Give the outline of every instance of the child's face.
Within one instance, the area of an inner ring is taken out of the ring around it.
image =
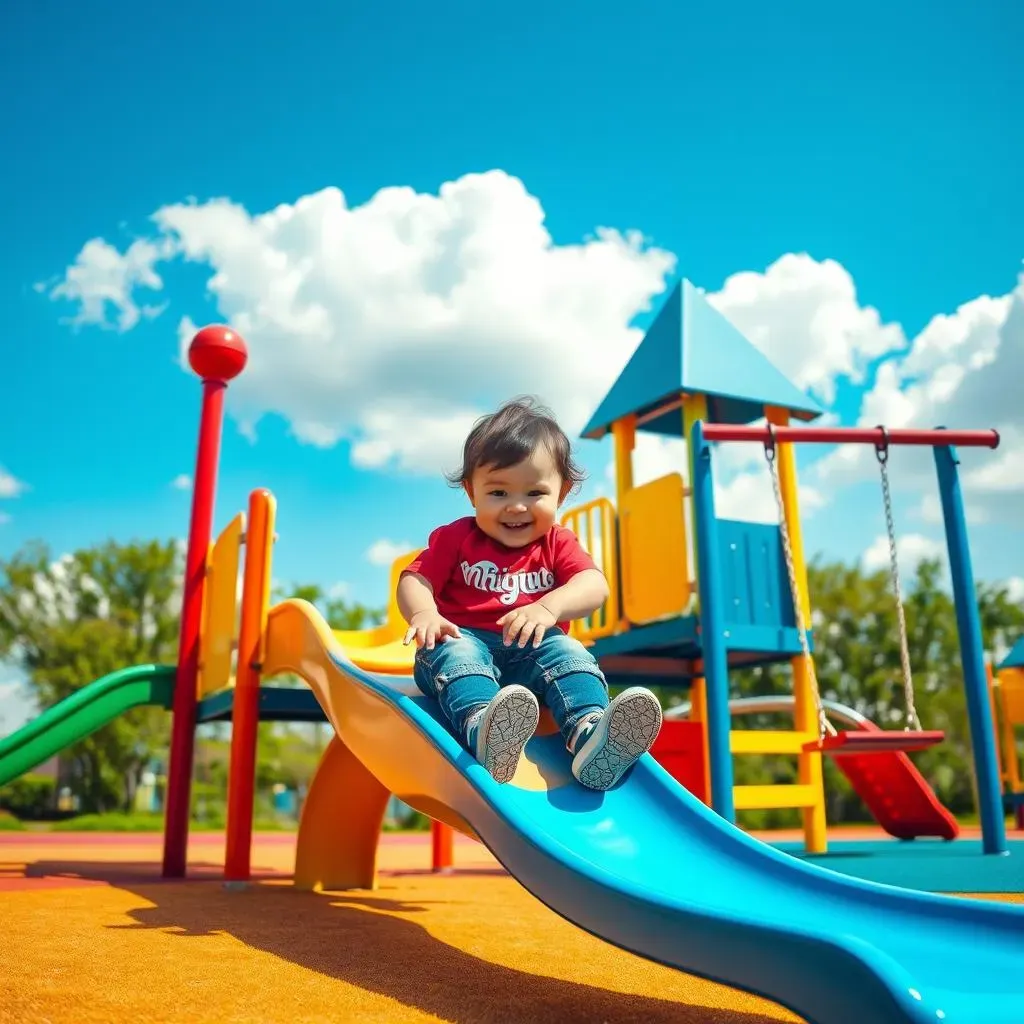
[[[477,525],[490,537],[509,547],[523,547],[544,535],[554,524],[558,509],[568,490],[568,485],[562,481],[553,459],[545,447],[541,447],[529,457],[516,465],[500,469],[489,466],[478,467],[464,488],[475,508]]]

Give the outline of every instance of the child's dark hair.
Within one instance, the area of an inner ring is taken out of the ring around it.
[[[492,466],[501,470],[527,459],[541,444],[547,448],[563,481],[569,481],[572,491],[583,481],[585,474],[573,459],[570,441],[548,409],[529,396],[511,399],[493,413],[480,418],[475,424],[465,441],[462,466],[446,477],[452,485],[459,486],[470,480],[474,471],[481,466]]]

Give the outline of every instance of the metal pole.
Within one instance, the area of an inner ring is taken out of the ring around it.
[[[959,462],[955,447],[934,447],[934,452],[946,537],[959,637],[964,685],[975,767],[983,849],[986,854],[1007,853],[1007,846],[999,770],[992,738],[994,734],[991,704],[989,700],[981,628],[962,497],[957,467]]]
[[[728,640],[721,584],[720,546],[714,500],[711,449],[704,436],[704,424],[698,420],[690,432],[693,470],[693,493],[700,609],[700,637],[706,684],[708,753],[712,808],[730,823],[735,823],[734,787],[730,739],[728,668]]]

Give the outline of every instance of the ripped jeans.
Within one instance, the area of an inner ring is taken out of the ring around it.
[[[448,638],[430,650],[420,647],[415,654],[414,679],[424,694],[437,700],[459,739],[465,744],[465,724],[471,710],[490,702],[502,685],[516,683],[525,686],[535,694],[541,704],[548,707],[567,744],[582,717],[608,707],[608,686],[593,655],[577,640],[552,627],[546,633],[539,647],[505,646],[500,632],[460,628],[461,638]]]

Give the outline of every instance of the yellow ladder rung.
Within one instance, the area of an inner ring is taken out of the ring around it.
[[[794,784],[790,785],[739,785],[734,787],[734,805],[737,810],[813,807],[817,805],[817,795],[814,787],[810,785]]]
[[[772,730],[734,730],[730,732],[730,749],[733,754],[798,754],[802,752],[804,745],[817,739],[817,733]]]

